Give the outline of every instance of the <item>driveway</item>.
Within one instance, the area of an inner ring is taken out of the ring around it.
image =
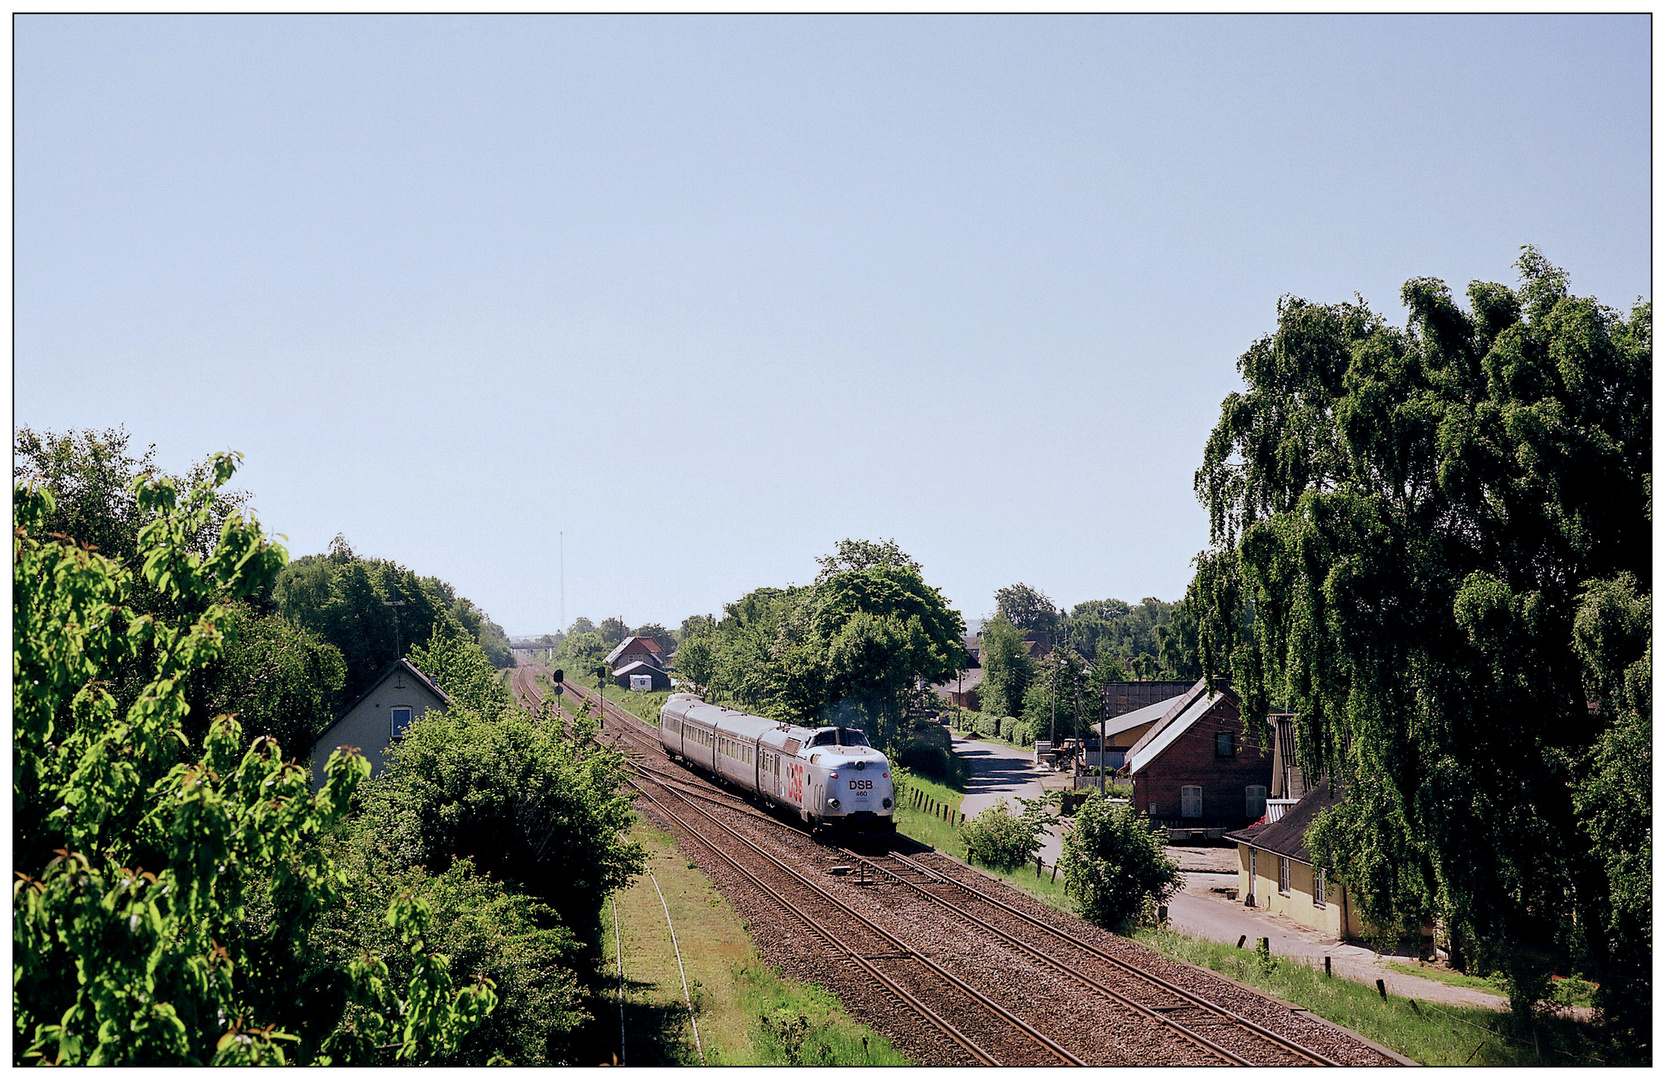
[[[1042,785],[1033,763],[1033,751],[1015,748],[1001,743],[967,738],[957,732],[951,732],[954,751],[965,759],[969,768],[967,792],[961,803],[961,810],[969,820],[996,802],[1006,802],[1013,813],[1021,813],[1022,806],[1018,799],[1039,799],[1043,794]],[[1040,856],[1048,866],[1055,865],[1062,850],[1055,825],[1043,838]]]

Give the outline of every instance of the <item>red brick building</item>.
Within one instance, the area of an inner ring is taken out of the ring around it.
[[[1126,766],[1134,784],[1134,807],[1166,825],[1235,830],[1262,817],[1273,771],[1273,756],[1246,738],[1237,697],[1229,688],[1214,689],[1201,679],[1175,700],[1164,714],[1128,752]]]

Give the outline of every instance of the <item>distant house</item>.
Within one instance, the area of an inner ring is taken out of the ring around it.
[[[1164,711],[1127,752],[1125,768],[1134,783],[1133,805],[1170,829],[1218,835],[1226,829],[1239,828],[1263,816],[1272,772],[1272,754],[1247,740],[1237,697],[1229,688],[1213,688],[1204,678],[1167,702]]]
[[[624,688],[667,690],[671,688],[667,659],[663,648],[654,638],[632,636],[624,639],[606,658],[612,681]]]
[[[326,778],[325,767],[330,753],[339,746],[354,746],[370,761],[373,776],[383,769],[391,746],[415,720],[431,710],[442,709],[450,704],[450,698],[407,660],[399,659],[388,666],[371,684],[313,743],[310,755],[315,786],[321,787]]]
[[[977,666],[963,672],[954,679],[946,682],[932,685],[931,690],[936,694],[947,699],[952,706],[975,711],[979,706],[979,688],[985,676],[985,671]]]
[[[1328,782],[1321,781],[1286,809],[1274,807],[1267,820],[1242,830],[1226,834],[1226,839],[1237,842],[1239,861],[1239,892],[1246,906],[1261,908],[1338,939],[1362,937],[1366,928],[1345,888],[1315,861],[1306,844],[1306,832],[1318,814],[1336,804],[1341,796]]]

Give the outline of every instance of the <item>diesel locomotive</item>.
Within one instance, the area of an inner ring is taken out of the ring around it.
[[[813,829],[824,828],[869,833],[894,831],[895,792],[886,757],[871,746],[861,729],[835,726],[807,728],[774,721],[708,703],[692,693],[673,694],[661,710],[660,742],[671,757],[719,778],[793,814]]]

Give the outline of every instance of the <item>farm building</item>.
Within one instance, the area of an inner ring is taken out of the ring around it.
[[[339,746],[354,746],[370,761],[373,776],[384,767],[391,746],[415,720],[431,710],[442,709],[451,703],[449,697],[408,660],[400,659],[389,665],[362,696],[350,705],[312,744],[311,757],[314,785],[321,787],[326,778],[324,769],[331,752]]]
[[[1104,719],[1100,727],[1105,763],[1109,768],[1121,768],[1126,762],[1127,753],[1193,684],[1186,682],[1115,682],[1106,684],[1104,694]]]
[[[1173,832],[1220,835],[1227,829],[1241,828],[1263,816],[1272,772],[1272,755],[1247,738],[1236,695],[1228,687],[1214,688],[1203,678],[1169,701],[1161,715],[1127,752],[1125,768],[1134,785],[1133,805]]]
[[[667,690],[671,688],[671,681],[667,671],[668,663],[662,646],[653,638],[632,636],[624,639],[606,658],[611,680],[622,688],[635,689]]]

